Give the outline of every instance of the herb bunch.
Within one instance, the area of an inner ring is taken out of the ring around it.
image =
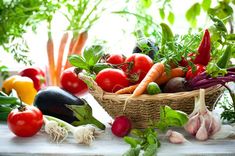
[[[0,1],[0,32],[1,36],[0,41],[0,46],[7,52],[11,53],[14,57],[16,61],[21,62],[25,64],[33,64],[27,57],[27,53],[29,52],[28,46],[22,36],[31,28],[35,33],[38,23],[43,21],[47,21],[52,18],[52,14],[60,7],[59,1],[37,0],[12,0],[10,1]]]
[[[160,107],[160,119],[157,121],[151,121],[149,125],[150,126],[143,130],[135,129],[131,130],[131,137],[129,136],[124,137],[124,141],[129,144],[130,144],[131,148],[125,153],[124,152],[123,156],[139,156],[141,152],[142,152],[144,156],[151,156],[156,154],[158,149],[159,147],[160,149],[160,142],[158,134],[156,130],[161,130],[159,131],[164,132],[170,127],[181,127],[188,122],[188,118],[187,114],[181,111],[171,109],[169,106],[163,106],[165,107]]]

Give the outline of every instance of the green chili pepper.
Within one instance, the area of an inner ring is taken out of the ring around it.
[[[226,68],[229,62],[230,58],[231,55],[233,50],[234,50],[230,44],[229,47],[228,45],[225,51],[222,56],[221,56],[217,62],[217,66],[221,68]]]
[[[6,121],[9,113],[11,112],[0,112],[0,121]]]
[[[3,104],[17,104],[18,98],[9,96],[0,96],[0,105]]]
[[[166,45],[172,50],[174,50],[174,36],[171,29],[170,28],[167,24],[163,23],[160,24],[160,25],[162,29],[162,46],[163,50],[165,45],[166,47]]]

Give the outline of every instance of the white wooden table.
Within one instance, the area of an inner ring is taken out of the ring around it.
[[[14,155],[25,156],[31,155],[48,156],[70,156],[87,155],[91,156],[96,155],[115,156],[119,156],[128,150],[129,146],[120,138],[113,136],[111,132],[110,127],[107,128],[104,134],[95,140],[91,146],[88,146],[77,144],[71,136],[64,143],[58,144],[51,142],[48,137],[45,133],[41,132],[34,136],[29,138],[20,138],[15,136],[10,131],[7,126],[6,122],[0,122],[0,156],[10,156]],[[192,156],[199,155],[216,155],[220,156],[224,155],[228,155],[235,156],[235,139],[217,140],[210,140],[203,142],[197,141],[190,136],[184,133],[186,138],[191,142],[179,145],[171,144],[166,140],[165,141],[164,134],[160,135],[162,145],[158,152],[158,156],[168,156],[194,155]],[[93,108],[94,112],[94,116],[100,120],[108,125],[108,123],[111,119],[107,114],[94,100],[90,95],[86,95],[86,98]],[[184,132],[181,128],[179,131]]]

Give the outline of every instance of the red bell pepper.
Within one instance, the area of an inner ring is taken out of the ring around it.
[[[211,48],[210,34],[208,30],[209,29],[206,29],[202,40],[200,44],[198,49],[198,53],[193,61],[195,65],[196,64],[200,64],[205,66],[209,63],[211,56],[210,54]]]
[[[197,64],[195,65],[196,69],[193,73],[193,71],[191,67],[189,67],[187,72],[186,75],[186,80],[191,80],[192,79],[201,73],[205,71],[205,69],[206,69],[204,65]]]
[[[28,77],[33,80],[34,86],[34,88],[38,91],[43,87],[46,85],[45,78],[45,74],[40,68],[36,67],[28,67],[24,69],[19,72],[19,75]]]

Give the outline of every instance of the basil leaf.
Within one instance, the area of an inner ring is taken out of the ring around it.
[[[103,51],[103,47],[99,45],[94,45],[90,47],[85,49],[83,55],[84,58],[86,62],[89,66],[94,66],[100,59],[104,53]]]
[[[141,148],[139,147],[135,147],[137,148],[131,148],[126,152],[121,156],[139,156]]]
[[[217,31],[226,32],[227,34],[227,29],[223,22],[219,19],[213,16],[214,15],[210,13],[210,9],[208,12],[209,16],[214,23],[215,28],[216,26]]]
[[[157,144],[152,144],[148,146],[145,151],[143,155],[144,156],[152,156],[156,155],[158,146]]]
[[[131,134],[137,137],[143,137],[144,134],[141,130],[137,129],[132,129],[131,132]]]
[[[139,141],[131,137],[125,136],[124,139],[125,142],[131,145],[131,148],[136,148],[139,143]]]
[[[78,68],[83,69],[87,71],[90,71],[89,67],[86,62],[81,56],[77,55],[70,55],[68,58],[69,61],[71,65],[72,65]]]
[[[187,114],[181,111],[171,109],[169,106],[165,106],[166,119],[167,118],[170,122],[172,119],[172,122],[177,120],[180,122],[175,122],[175,125],[170,125],[173,126],[183,126],[188,120]],[[174,119],[176,120],[173,120]]]
[[[235,41],[235,34],[228,34],[226,37],[227,40]]]

